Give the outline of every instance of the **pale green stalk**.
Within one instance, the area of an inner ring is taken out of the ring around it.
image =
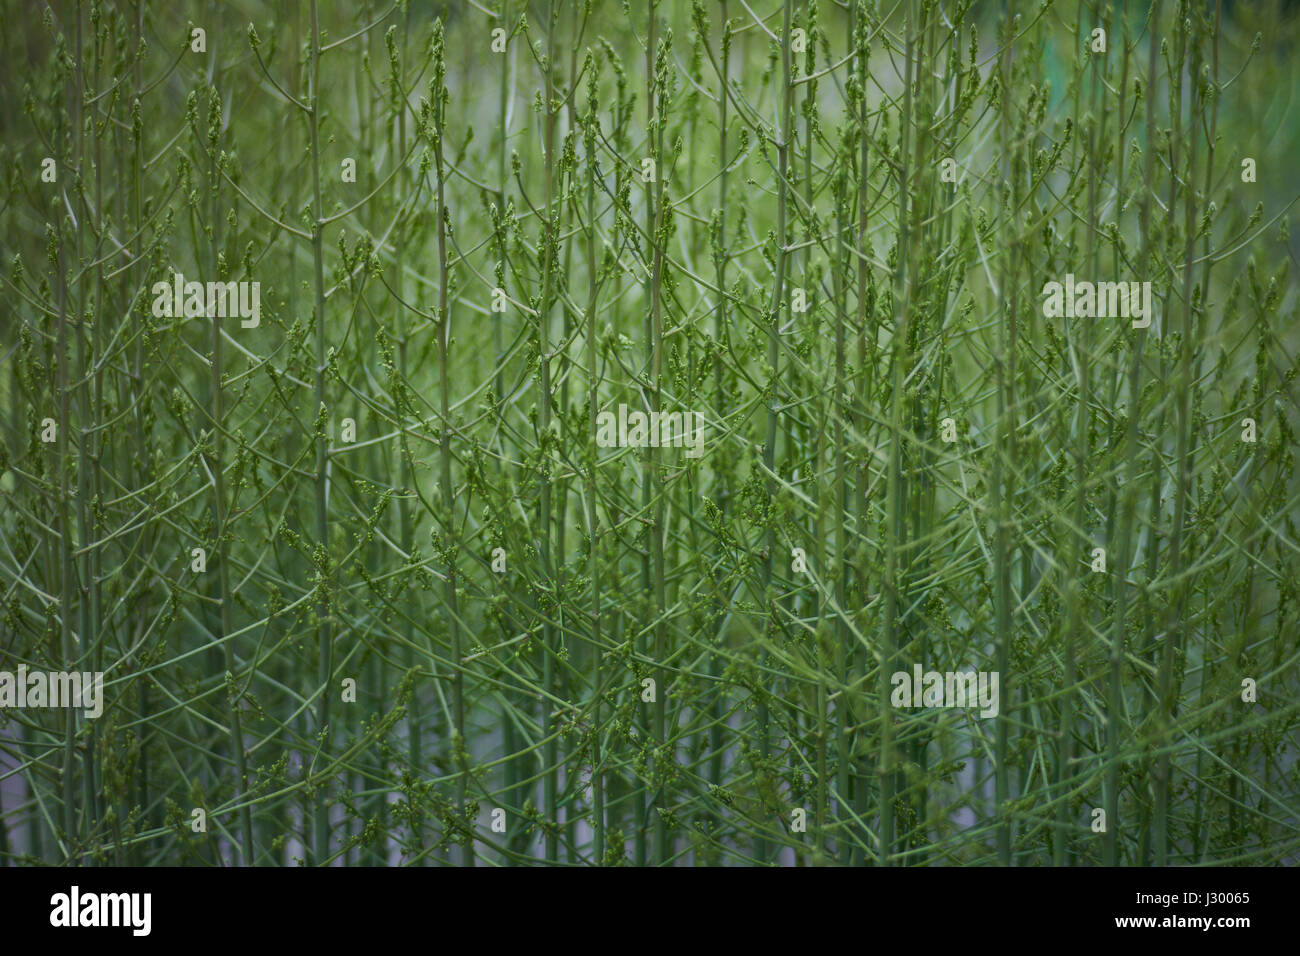
[[[315,335],[315,378],[313,398],[313,417],[317,422],[315,471],[314,475],[315,533],[319,557],[316,601],[319,698],[317,704],[318,757],[330,751],[330,704],[333,693],[332,570],[326,490],[329,466],[328,440],[318,417],[325,412],[326,351],[325,284],[323,260],[323,206],[320,173],[319,107],[318,102],[321,41],[316,0],[310,0],[310,34],[308,108],[313,198],[312,238]],[[312,862],[319,866],[329,855],[330,839],[329,811],[323,794],[317,793],[314,810]]]

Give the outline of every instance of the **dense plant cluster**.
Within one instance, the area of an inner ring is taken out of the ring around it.
[[[0,244],[6,307],[0,314],[0,670],[103,672],[103,712],[16,706],[0,710],[0,858],[7,863],[212,864],[1150,864],[1295,862],[1300,842],[1296,317],[1293,240],[1297,20],[1271,4],[806,0],[489,0],[465,3],[162,4],[69,2],[2,9]],[[894,674],[984,672],[1000,677],[997,712],[899,702]],[[1044,287],[1066,281],[1150,283],[1150,319],[1044,308]],[[230,288],[222,307],[184,284]],[[256,312],[234,308],[257,282]]]

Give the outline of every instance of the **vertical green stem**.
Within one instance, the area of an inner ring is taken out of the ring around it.
[[[330,703],[332,695],[332,664],[333,644],[331,611],[333,575],[329,548],[329,526],[326,494],[328,481],[329,453],[323,418],[325,414],[326,350],[325,283],[323,264],[323,238],[324,218],[320,174],[319,109],[318,104],[321,43],[316,0],[310,0],[310,18],[308,111],[313,197],[313,223],[312,234],[315,335],[315,374],[313,411],[317,422],[314,485],[315,527],[318,581],[315,605],[318,631],[318,682],[320,687],[317,714],[317,760],[330,751]],[[318,866],[329,857],[330,835],[329,814],[323,793],[318,793],[315,799],[312,862]]]

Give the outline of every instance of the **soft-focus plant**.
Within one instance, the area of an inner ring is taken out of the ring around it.
[[[13,864],[1058,864],[1294,863],[1299,846],[1295,283],[1292,240],[1296,16],[1274,4],[787,0],[605,4],[574,0],[453,4],[157,5],[123,3],[0,4],[4,287],[0,439],[0,670],[104,672],[104,710],[0,708],[0,859]],[[895,706],[893,675],[914,671],[998,673],[1000,711]],[[1049,314],[1042,290],[1067,278],[1152,284],[1152,320]],[[703,455],[669,442],[611,447],[598,440],[602,412],[701,417]],[[259,322],[214,309],[160,316],[154,285],[259,282]]]

